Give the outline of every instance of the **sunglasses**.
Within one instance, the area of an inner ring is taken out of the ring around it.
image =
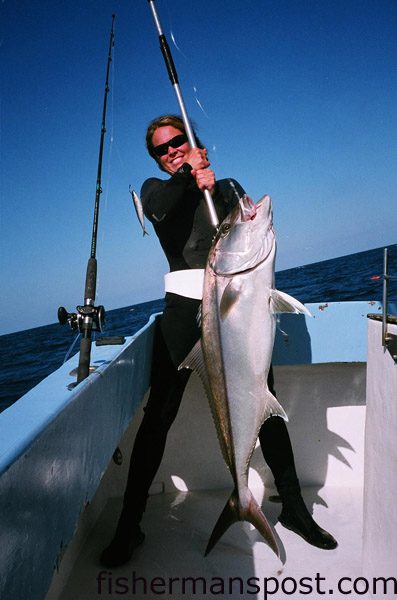
[[[153,147],[153,151],[156,156],[160,157],[167,154],[169,146],[175,149],[179,147],[188,141],[186,134],[179,134],[169,140],[165,143]]]

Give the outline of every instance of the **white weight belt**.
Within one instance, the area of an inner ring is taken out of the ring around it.
[[[190,298],[198,299],[202,299],[203,293],[204,269],[187,269],[167,273],[164,278],[165,280],[165,291],[169,292]]]

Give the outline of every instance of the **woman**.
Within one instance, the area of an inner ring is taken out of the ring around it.
[[[210,223],[203,191],[207,188],[211,193],[219,221],[223,220],[236,203],[236,190],[241,194],[245,193],[237,181],[233,181],[235,189],[230,185],[230,180],[216,181],[214,172],[210,168],[206,150],[196,136],[197,148],[190,148],[182,119],[173,115],[166,115],[153,120],[147,129],[146,142],[148,151],[160,168],[171,177],[166,180],[151,177],[143,184],[141,195],[145,214],[152,223],[169,263],[170,271],[166,285],[165,308],[156,332],[150,394],[143,419],[137,434],[132,453],[122,512],[112,542],[101,554],[101,563],[108,567],[118,566],[129,560],[135,547],[142,543],[144,536],[139,526],[146,504],[149,489],[163,456],[167,434],[176,416],[190,372],[186,369],[178,371],[178,367],[200,337],[200,331],[196,319],[200,303],[199,285],[190,277],[195,269],[204,270],[214,231]],[[335,539],[314,522],[302,499],[289,436],[284,420],[278,417],[270,417],[262,426],[259,435],[262,453],[274,476],[276,486],[282,501],[282,510],[279,519],[282,524],[302,536],[306,541],[320,548],[331,549],[337,546]],[[270,371],[268,384],[273,393],[273,375]]]

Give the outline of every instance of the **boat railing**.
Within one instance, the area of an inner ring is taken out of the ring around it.
[[[382,326],[382,344],[384,348],[388,349],[394,361],[397,362],[397,336],[388,332],[387,323],[390,322],[397,323],[397,316],[388,316],[388,286],[390,281],[397,281],[397,276],[388,275],[388,249],[384,248],[384,262],[383,285],[383,303]]]
[[[384,248],[383,282],[382,315],[373,314],[369,314],[368,317],[375,320],[382,320],[382,345],[385,350],[388,350],[395,363],[397,363],[397,336],[388,331],[388,324],[397,324],[397,315],[389,314],[388,310],[389,306],[388,294],[389,290],[389,283],[392,281],[397,281],[397,275],[389,275],[389,267],[388,248]]]

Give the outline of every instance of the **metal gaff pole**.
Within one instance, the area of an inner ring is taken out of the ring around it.
[[[162,30],[158,15],[156,9],[154,0],[148,0],[159,36],[160,47],[165,61],[169,77],[174,89],[180,109],[186,132],[191,148],[197,148],[197,144],[195,138],[185,106],[180,88],[177,74],[169,46],[165,36]],[[204,195],[209,212],[211,223],[215,228],[218,228],[219,222],[212,197],[208,189],[204,190]]]

